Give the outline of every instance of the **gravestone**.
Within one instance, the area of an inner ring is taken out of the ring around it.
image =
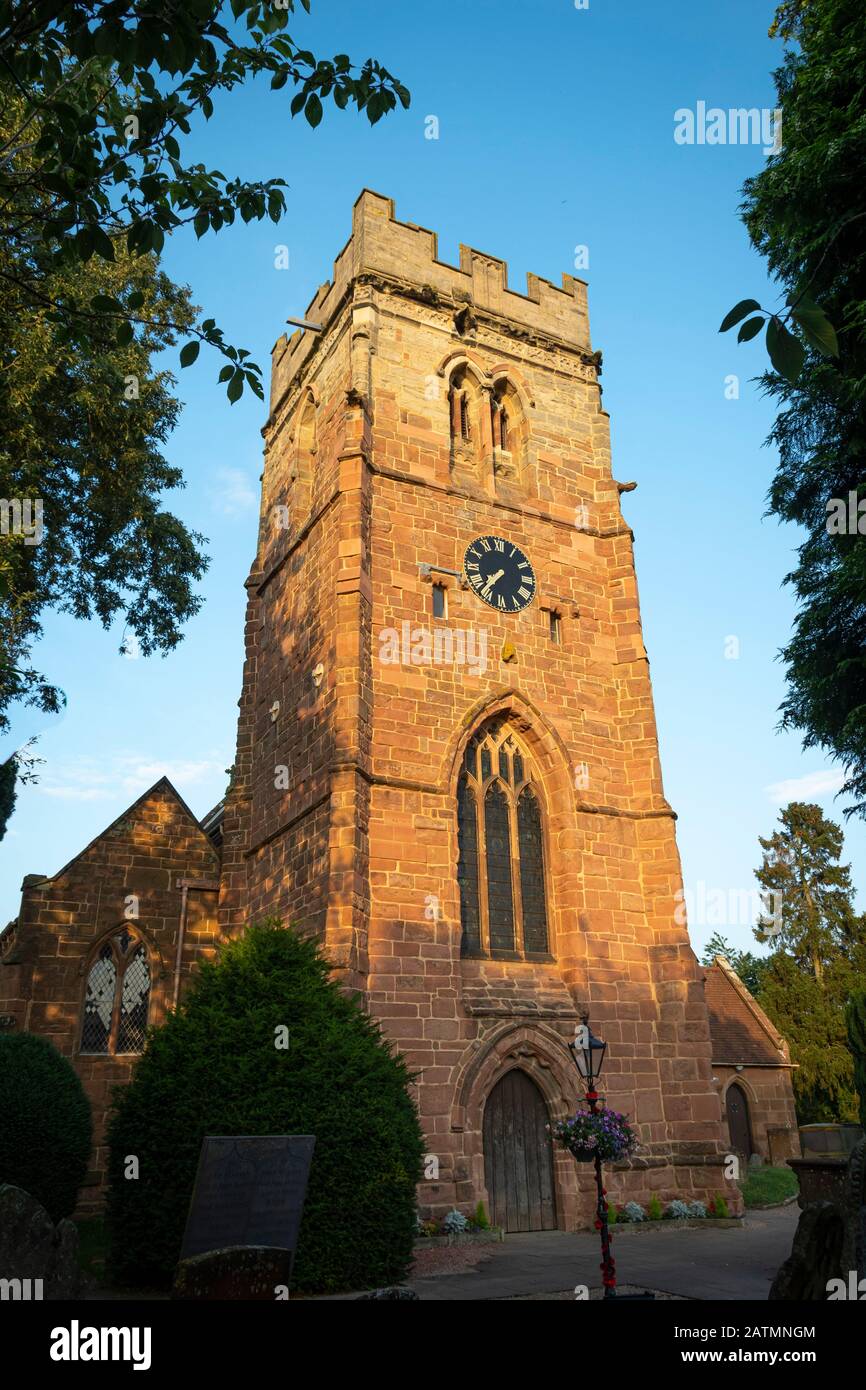
[[[315,1136],[206,1136],[203,1140],[183,1241],[173,1297],[180,1298],[276,1298],[275,1287],[288,1284],[300,1226]]]
[[[830,1159],[790,1161],[790,1165],[801,1176],[820,1164],[842,1169],[842,1177],[834,1173],[835,1185],[826,1189],[831,1195],[830,1199],[814,1198],[814,1187],[804,1193],[802,1181],[800,1199],[801,1213],[790,1256],[778,1272],[768,1295],[770,1300],[825,1301],[833,1283],[844,1289],[858,1289],[860,1280],[866,1280],[866,1139],[861,1139],[852,1152],[846,1166],[843,1161]],[[856,1292],[847,1296],[860,1297]]]
[[[6,1280],[0,1300],[8,1298],[59,1300],[82,1297],[90,1291],[93,1282],[83,1273],[78,1260],[78,1231],[72,1221],[63,1218],[56,1226],[49,1214],[36,1199],[22,1189],[10,1184],[0,1184],[0,1278]]]

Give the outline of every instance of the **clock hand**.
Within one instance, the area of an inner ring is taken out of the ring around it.
[[[490,576],[483,587],[482,593],[487,594],[492,588],[505,573],[504,569],[500,569],[496,574]]]

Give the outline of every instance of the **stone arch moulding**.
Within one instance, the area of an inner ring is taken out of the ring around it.
[[[517,395],[524,413],[528,417],[529,411],[535,408],[535,401],[525,382],[522,374],[510,364],[501,363],[489,368],[488,377],[491,386],[496,387],[501,381],[507,381],[512,387]]]
[[[722,1085],[720,1093],[720,1101],[726,1123],[726,1104],[727,1094],[733,1084],[738,1085],[745,1095],[750,1109],[750,1122],[755,1109],[760,1104],[751,1083],[745,1079],[743,1073],[734,1072]]]
[[[484,1105],[493,1087],[511,1069],[522,1069],[537,1084],[548,1106],[552,1121],[563,1118],[569,1109],[569,1099],[575,1087],[566,1039],[550,1027],[535,1019],[503,1023],[469,1047],[458,1065],[451,1115],[451,1131],[481,1128]]]
[[[154,984],[165,977],[167,968],[162,952],[149,930],[144,927],[139,919],[120,918],[91,943],[87,953],[81,958],[78,969],[78,977],[83,977],[85,990],[90,968],[104,944],[125,927],[140,937],[147,950],[151,966],[151,977]]]
[[[449,352],[440,362],[435,373],[441,377],[449,378],[460,368],[470,371],[475,377],[478,385],[488,387],[492,384],[489,376],[483,365],[472,355],[463,350]]]
[[[483,723],[499,714],[511,719],[517,732],[524,738],[533,754],[542,780],[541,790],[547,809],[552,809],[559,792],[568,793],[572,784],[568,752],[561,737],[532,702],[509,686],[482,698],[466,713],[446,749],[438,782],[441,788],[452,800],[456,799],[458,782],[464,754],[470,739]],[[574,802],[566,800],[563,805],[571,806]]]

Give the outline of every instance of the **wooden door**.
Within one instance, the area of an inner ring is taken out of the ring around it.
[[[736,1083],[732,1083],[726,1094],[726,1109],[729,1128],[730,1141],[732,1149],[742,1154],[748,1162],[753,1150],[747,1097],[742,1088]]]
[[[556,1229],[552,1145],[546,1128],[549,1118],[544,1098],[535,1084],[525,1072],[515,1069],[505,1074],[489,1094],[484,1112],[483,1135],[486,1186],[488,1190],[491,1222],[513,1232]]]

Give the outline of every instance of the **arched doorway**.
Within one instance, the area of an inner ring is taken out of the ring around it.
[[[557,1229],[554,1191],[552,1145],[546,1127],[549,1121],[547,1106],[539,1089],[525,1072],[515,1069],[507,1072],[492,1089],[486,1103],[483,1124],[485,1179],[489,1196],[491,1222],[511,1232]]]
[[[726,1109],[731,1147],[745,1157],[746,1161],[751,1157],[753,1150],[747,1095],[741,1086],[735,1082],[729,1086],[726,1095]]]

